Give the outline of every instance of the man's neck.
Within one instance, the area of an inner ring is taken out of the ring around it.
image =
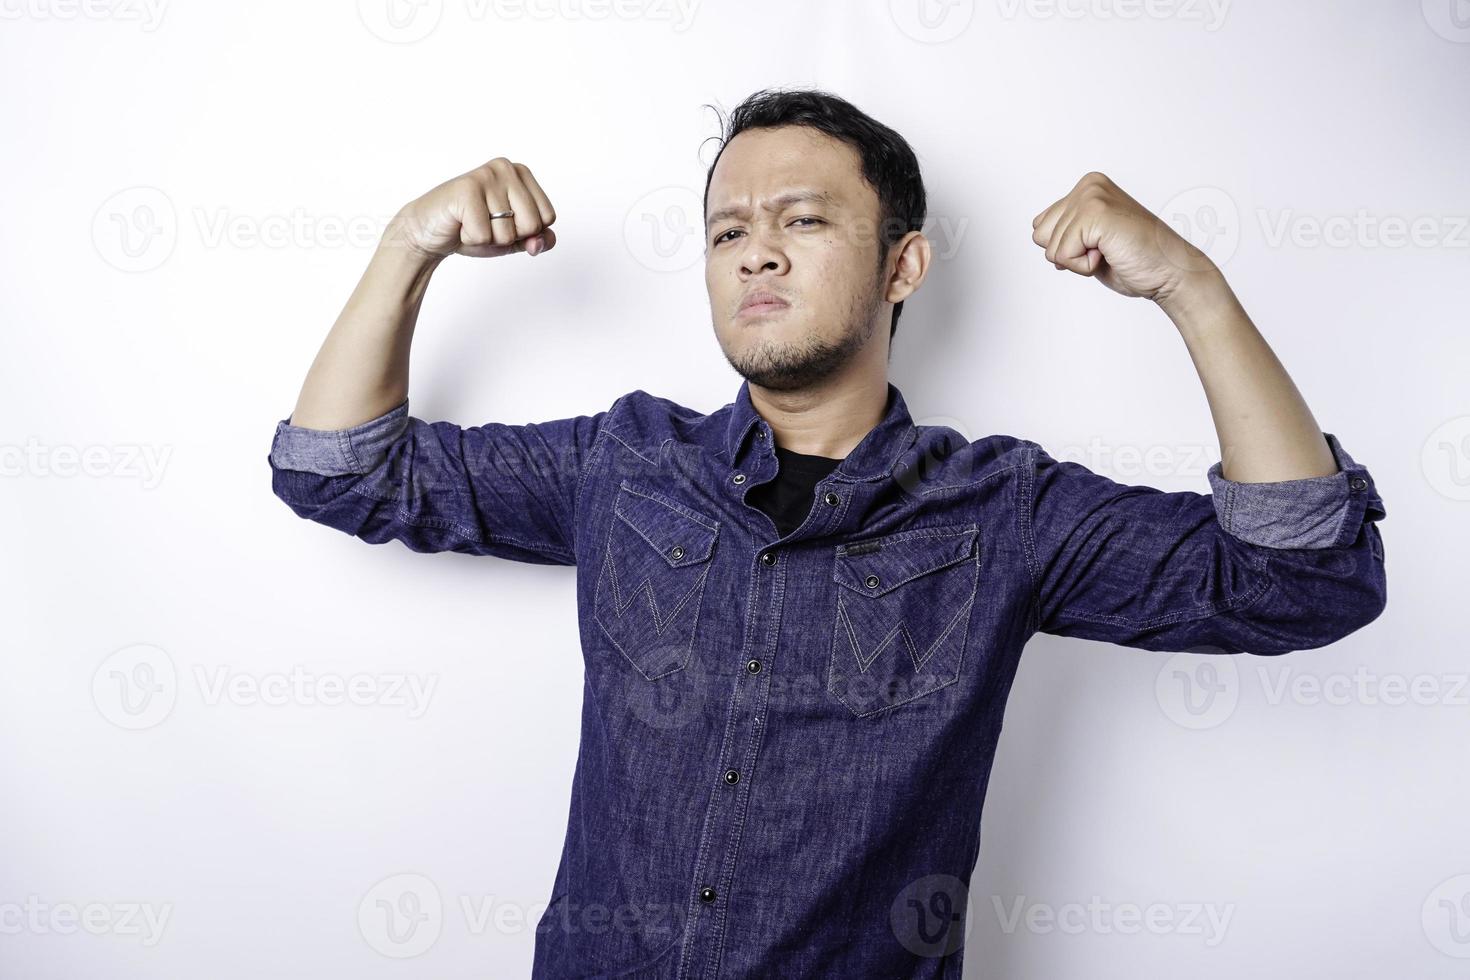
[[[834,383],[793,391],[771,391],[751,384],[749,388],[752,405],[772,428],[777,445],[797,453],[840,459],[844,458],[882,418],[886,407],[888,382],[885,374],[844,378]]]

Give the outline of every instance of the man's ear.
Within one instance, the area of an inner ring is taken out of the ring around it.
[[[886,302],[897,304],[912,295],[923,284],[932,256],[932,250],[928,240],[920,231],[912,231],[892,246],[892,251],[898,253],[894,270],[887,283],[884,298]]]

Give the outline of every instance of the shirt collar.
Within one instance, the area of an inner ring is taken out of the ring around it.
[[[916,430],[902,394],[892,382],[888,382],[885,414],[833,471],[832,475],[854,481],[869,481],[892,475],[900,457],[915,439]],[[726,429],[726,455],[737,468],[745,447],[756,429],[763,431],[767,439],[771,438],[770,426],[755,409],[750,397],[748,381],[742,381],[732,405]]]

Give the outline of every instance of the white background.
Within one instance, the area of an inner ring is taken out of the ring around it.
[[[414,352],[412,414],[427,419],[527,421],[594,412],[636,387],[712,412],[740,383],[715,345],[702,278],[698,202],[717,131],[714,113],[766,85],[817,85],[845,96],[907,136],[925,168],[937,262],[901,321],[892,373],[918,422],[1019,435],[1126,482],[1201,491],[1219,448],[1202,391],[1178,334],[1158,310],[1051,267],[1030,240],[1030,218],[1096,168],[1210,249],[1326,429],[1371,470],[1387,505],[1388,611],[1342,643],[1277,659],[1175,656],[1040,636],[1027,648],[1000,745],[971,892],[967,978],[1451,978],[1470,970],[1470,765],[1464,629],[1470,454],[1467,366],[1470,5],[1462,0],[1176,0],[948,1],[787,2],[484,3],[454,0],[336,3],[0,0],[4,193],[0,456],[8,528],[0,579],[7,624],[0,670],[0,977],[524,977],[562,842],[582,696],[571,569],[375,547],[295,517],[270,491],[269,442],[388,215],[430,187],[499,154],[530,164],[557,206],[560,243],[548,256],[446,262],[425,301]],[[373,924],[377,899],[419,887],[443,902],[408,960]],[[310,682],[369,684],[367,705],[252,693],[299,670]],[[432,685],[426,706],[395,702],[395,677]],[[160,934],[128,907],[166,917]]]

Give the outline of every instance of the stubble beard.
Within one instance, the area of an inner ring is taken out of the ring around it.
[[[726,359],[733,369],[751,384],[774,391],[793,391],[812,386],[832,376],[844,367],[871,338],[876,325],[877,314],[882,302],[881,277],[874,277],[871,288],[866,295],[856,297],[844,314],[844,328],[838,341],[826,341],[813,332],[796,341],[780,341],[764,340],[734,356],[725,350]]]

